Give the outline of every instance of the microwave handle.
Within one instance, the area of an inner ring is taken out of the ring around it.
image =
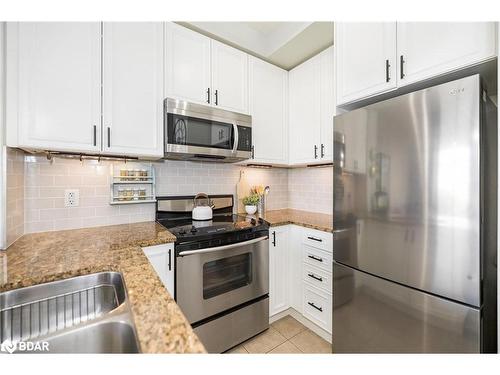
[[[238,127],[236,123],[233,123],[234,139],[234,143],[232,151],[234,153],[238,152],[237,151],[239,139],[239,134]]]

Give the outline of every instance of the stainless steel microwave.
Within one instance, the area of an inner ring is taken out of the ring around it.
[[[185,101],[167,98],[164,103],[165,159],[230,162],[236,162],[251,158],[252,150],[251,116],[187,102]]]

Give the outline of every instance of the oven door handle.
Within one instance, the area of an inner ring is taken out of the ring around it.
[[[232,152],[235,153],[237,152],[238,145],[239,139],[239,132],[237,124],[234,122],[232,123],[233,127],[234,137],[234,142]]]
[[[204,253],[208,253],[221,251],[229,249],[232,249],[245,246],[248,245],[257,243],[269,239],[269,238],[270,237],[266,236],[265,237],[261,237],[254,239],[242,242],[231,244],[215,247],[196,250],[183,251],[179,253],[179,256],[185,256]]]

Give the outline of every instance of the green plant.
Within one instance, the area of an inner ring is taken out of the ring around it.
[[[243,200],[242,200],[244,205],[254,206],[258,204],[260,200],[260,198],[258,195],[254,194],[243,198]]]

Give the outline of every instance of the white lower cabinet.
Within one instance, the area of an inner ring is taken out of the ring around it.
[[[332,321],[332,288],[333,284],[332,273],[332,234],[325,232],[293,225],[282,226],[270,228],[270,317],[287,309],[292,308],[324,331],[331,333]]]
[[[158,275],[165,287],[172,297],[174,297],[175,289],[175,280],[174,276],[175,264],[174,243],[169,243],[148,247],[144,247],[143,250],[146,256]]]
[[[289,251],[288,244],[289,240],[288,236],[289,230],[289,226],[282,226],[270,228],[269,255],[269,313],[271,316],[285,310],[289,307],[289,302],[288,293],[289,287],[287,281],[289,277],[288,274],[288,265]]]
[[[305,282],[303,286],[303,310],[302,314],[307,318],[331,334],[332,316],[331,312],[332,304],[332,295],[312,286]]]

